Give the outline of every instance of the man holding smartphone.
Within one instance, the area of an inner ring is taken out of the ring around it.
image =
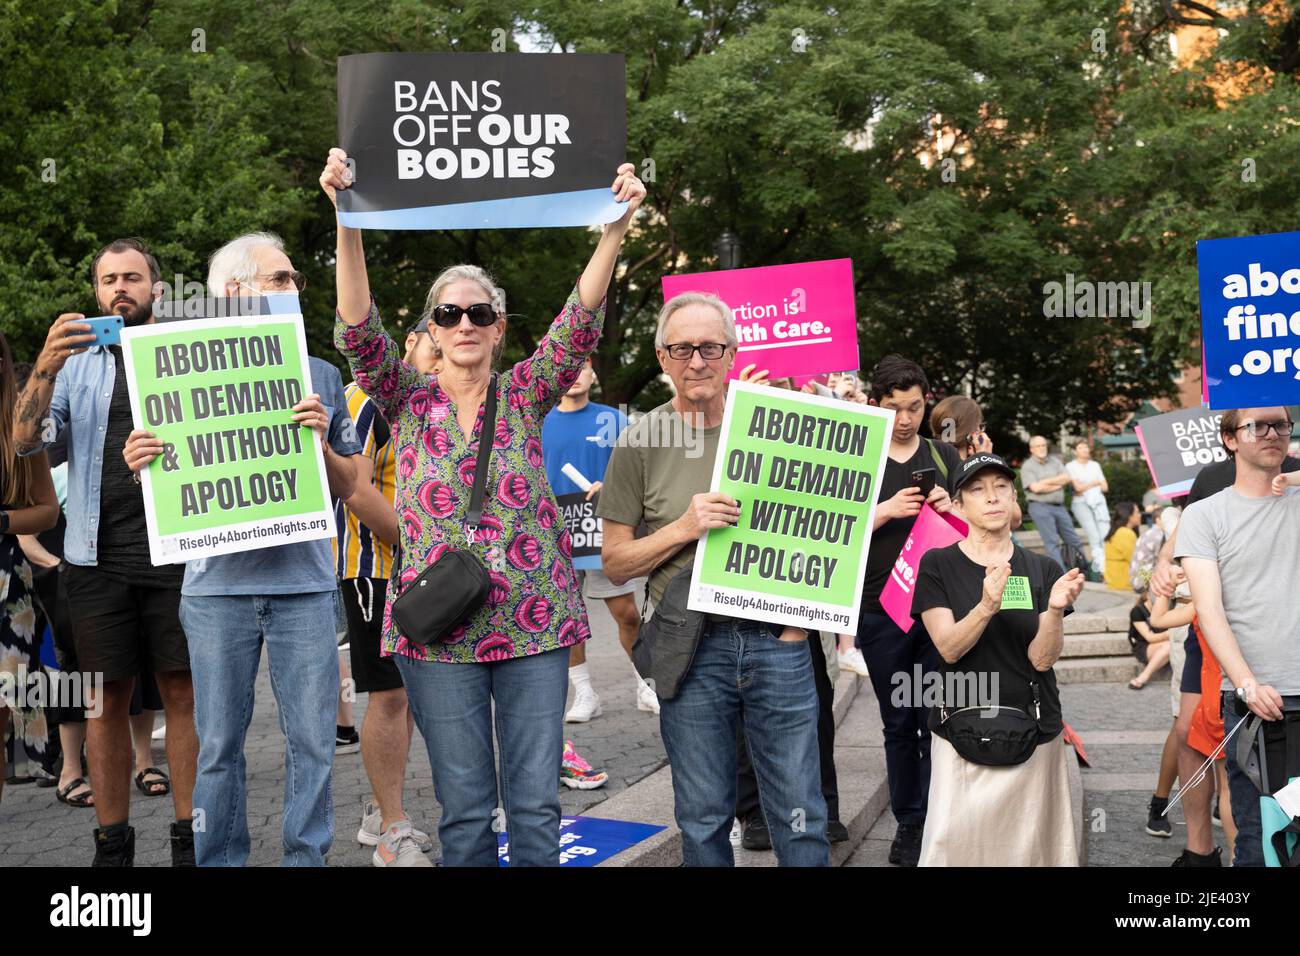
[[[925,707],[912,706],[914,695],[908,692],[902,705],[893,703],[897,693],[894,675],[903,673],[911,683],[918,663],[924,673],[939,670],[939,656],[919,618],[906,633],[884,612],[879,596],[925,502],[942,514],[952,509],[948,484],[962,462],[953,446],[921,437],[918,432],[926,414],[927,378],[919,365],[896,354],[882,358],[871,374],[869,403],[896,412],[885,468],[878,481],[878,496],[859,617],[857,644],[865,658],[882,716],[891,808],[899,826],[888,856],[891,863],[915,867],[919,859],[930,777],[928,714]]]
[[[94,866],[133,866],[134,832],[128,821],[133,748],[128,715],[136,674],[153,671],[162,697],[167,725],[166,745],[175,814],[170,836],[173,866],[193,865],[192,801],[198,745],[193,718],[193,693],[186,637],[178,618],[183,565],[153,566],[150,562],[142,490],[118,452],[133,426],[121,348],[94,334],[81,313],[67,313],[55,320],[19,403],[12,434],[19,454],[34,454],[68,428],[68,485],[65,582],[71,627],[80,668],[93,677],[87,685],[101,700],[85,702],[94,715],[87,720],[87,749],[97,817]],[[153,301],[161,295],[159,264],[139,239],[118,239],[104,247],[92,261],[91,277],[99,309],[128,327],[153,322]],[[64,760],[79,760],[79,754],[64,754]]]

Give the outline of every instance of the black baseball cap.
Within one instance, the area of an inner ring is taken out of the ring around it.
[[[409,329],[407,334],[416,334],[416,333],[428,331],[428,317],[422,317]]]
[[[991,468],[1005,475],[1014,482],[1016,475],[1015,471],[999,456],[989,453],[980,453],[967,458],[961,465],[954,480],[952,489],[954,493],[967,483],[980,471]]]

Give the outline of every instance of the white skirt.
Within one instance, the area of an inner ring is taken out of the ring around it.
[[[1060,736],[1037,747],[1026,763],[1007,767],[984,766],[967,761],[943,738],[932,734],[930,790],[919,866],[1079,866],[1074,823],[1081,809],[1072,804],[1066,759],[1073,759],[1074,750]]]

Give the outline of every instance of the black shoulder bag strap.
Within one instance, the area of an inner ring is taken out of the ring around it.
[[[474,481],[465,525],[468,545],[474,545],[477,529],[482,517],[483,503],[491,454],[495,439],[495,423],[497,411],[497,376],[494,371],[490,377],[485,413],[479,437],[479,444]]]

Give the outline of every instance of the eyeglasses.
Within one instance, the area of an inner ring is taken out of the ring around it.
[[[285,290],[290,284],[299,292],[304,291],[307,283],[306,276],[301,272],[290,270],[281,270],[266,274],[260,274],[254,277],[259,281],[264,279],[263,285],[275,290]]]
[[[434,308],[432,315],[433,320],[436,325],[443,328],[452,328],[458,325],[462,315],[467,315],[473,325],[480,327],[490,327],[497,321],[498,315],[490,303],[478,303],[465,308],[450,304],[439,305]]]
[[[697,350],[705,361],[715,361],[723,357],[727,348],[726,344],[712,343],[704,343],[697,345],[683,342],[665,345],[665,350],[672,359],[690,361],[693,357]]]
[[[1246,429],[1250,438],[1267,438],[1270,430],[1280,438],[1290,438],[1294,427],[1293,421],[1283,419],[1269,422],[1250,422],[1237,427],[1237,432]]]

